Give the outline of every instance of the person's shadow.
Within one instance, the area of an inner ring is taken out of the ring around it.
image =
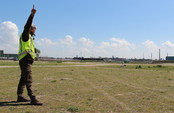
[[[0,102],[0,107],[7,106],[23,106],[30,105],[30,103],[23,103],[15,101],[7,101],[5,102]]]

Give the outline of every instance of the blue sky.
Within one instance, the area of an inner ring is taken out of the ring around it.
[[[33,4],[35,4],[35,8],[38,9],[34,19],[34,23],[38,26],[36,41],[36,45],[41,51],[43,56],[66,57],[80,56],[93,57],[104,56],[108,57],[113,55],[120,57],[126,57],[141,58],[144,53],[145,58],[150,58],[150,54],[153,53],[153,59],[158,58],[158,48],[161,48],[162,52],[162,57],[164,58],[166,54],[173,55],[174,49],[174,0],[53,0],[49,1],[37,0],[19,0],[15,1],[7,0],[1,0],[0,15],[0,23],[7,22],[11,22],[11,24],[15,24],[17,27],[18,36],[22,31],[25,23],[30,13]],[[15,52],[18,50],[11,51],[7,49],[6,52]],[[3,37],[3,33],[1,33],[0,36]],[[0,38],[2,43],[3,38]],[[4,46],[0,48],[4,49],[5,45]]]

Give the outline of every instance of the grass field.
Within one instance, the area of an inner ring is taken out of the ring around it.
[[[5,113],[68,113],[72,112],[89,113],[170,113],[174,112],[174,65],[170,64],[163,64],[159,65],[155,64],[140,64],[142,65],[134,64],[128,65],[125,67],[120,67],[121,64],[91,63],[70,63],[48,62],[36,62],[33,66],[33,88],[35,93],[40,101],[45,104],[42,106],[32,106],[27,103],[16,103],[16,91],[20,75],[20,71],[18,66],[18,62],[8,62],[0,61],[0,112]],[[25,90],[25,95],[27,98],[26,88]],[[12,66],[10,67],[4,67],[6,66]]]

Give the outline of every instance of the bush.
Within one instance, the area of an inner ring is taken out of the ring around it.
[[[162,65],[157,65],[156,67],[160,68],[164,67]]]
[[[137,68],[135,69],[139,69],[143,67],[140,65],[135,67]]]
[[[169,78],[168,81],[169,79],[169,81],[173,79]]]
[[[79,109],[76,107],[71,107],[67,109],[69,110],[67,111],[72,112],[79,112]]]
[[[62,63],[62,61],[57,61],[57,63]]]
[[[160,65],[157,65],[152,67],[156,68],[164,68],[164,66]]]

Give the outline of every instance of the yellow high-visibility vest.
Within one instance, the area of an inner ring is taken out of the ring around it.
[[[19,42],[19,46],[18,59],[20,60],[26,56],[28,54],[30,54],[33,59],[35,59],[36,56],[35,51],[34,42],[33,38],[29,33],[29,40],[26,42],[25,43],[22,39],[22,33],[20,36]]]

